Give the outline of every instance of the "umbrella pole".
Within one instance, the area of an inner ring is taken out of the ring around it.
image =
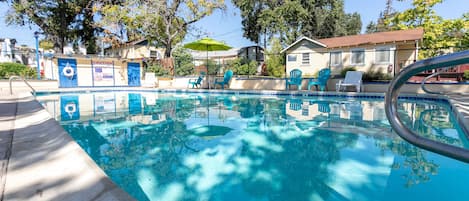
[[[208,61],[208,45],[206,45],[206,69],[208,77],[208,88],[210,91],[210,78],[209,69],[208,64],[209,66]]]

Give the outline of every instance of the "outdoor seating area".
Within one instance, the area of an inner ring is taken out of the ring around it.
[[[310,91],[312,86],[315,86],[317,91],[325,91],[327,88],[327,83],[331,75],[331,70],[328,68],[324,68],[319,71],[318,76],[316,79],[310,79],[308,83],[308,91]]]
[[[300,90],[301,90],[302,76],[302,71],[298,69],[292,69],[294,70],[290,71],[290,77],[286,79],[286,90],[289,90],[291,86],[292,85],[297,86],[297,89]]]
[[[203,80],[205,76],[205,72],[201,72],[198,78],[194,79],[189,79],[188,84],[188,88],[190,84],[192,87],[193,88],[198,87],[196,88],[200,88]]]
[[[347,71],[346,75],[344,79],[345,80],[340,80],[336,85],[336,91],[339,92],[345,90],[346,90],[347,87],[354,87],[356,90],[356,92],[360,92],[362,87],[362,80],[363,72],[357,71]]]
[[[229,87],[229,83],[233,75],[233,71],[229,70],[225,72],[223,79],[219,78],[216,78],[214,81],[214,87],[215,89],[217,85],[220,85],[221,89],[224,89],[225,85],[228,85]]]

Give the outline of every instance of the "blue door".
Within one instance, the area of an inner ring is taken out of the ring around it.
[[[76,87],[78,86],[77,77],[77,64],[76,59],[67,59],[59,58],[58,61],[58,65],[59,83],[59,87],[65,87],[63,88],[70,87]]]
[[[132,114],[138,114],[142,113],[142,101],[141,94],[136,94],[130,93],[129,92],[128,97],[129,113]]]
[[[128,63],[128,71],[127,69],[128,75],[128,86],[140,86],[140,63]]]

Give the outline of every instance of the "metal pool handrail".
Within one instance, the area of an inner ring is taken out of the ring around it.
[[[441,74],[441,72],[438,72],[434,73],[424,78],[421,83],[421,87],[423,91],[429,94],[447,95],[456,94],[460,94],[462,93],[445,92],[431,91],[427,89],[425,83],[426,85],[426,81],[432,78]]]
[[[398,116],[397,102],[400,88],[404,85],[407,80],[418,73],[427,70],[431,70],[444,67],[462,64],[469,63],[469,51],[463,51],[461,52],[441,56],[419,61],[408,66],[402,71],[390,82],[389,87],[385,95],[385,109],[386,115],[390,124],[397,134],[405,140],[414,145],[427,150],[464,162],[469,163],[469,150],[425,138],[417,134],[406,127]],[[465,136],[469,136],[467,132]]]
[[[10,95],[13,95],[12,85],[12,81],[16,79],[17,80],[22,80],[32,91],[34,96],[36,96],[36,90],[23,78],[19,76],[11,76],[9,79],[9,83]]]

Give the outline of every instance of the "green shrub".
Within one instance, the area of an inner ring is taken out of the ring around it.
[[[11,76],[21,76],[27,78],[32,78],[36,76],[37,74],[36,69],[28,67],[28,66],[22,64],[16,63],[7,62],[5,63],[0,63],[0,78],[8,78]]]
[[[166,76],[170,75],[170,71],[164,68],[162,65],[156,63],[152,65],[147,68],[147,72],[155,73],[156,76]]]
[[[469,80],[469,70],[465,70],[464,73],[464,78],[465,80]]]
[[[369,81],[386,80],[391,80],[392,78],[392,76],[388,74],[382,72],[381,69],[379,69],[375,71],[371,69],[369,70],[363,74],[363,78],[361,78],[365,81]]]
[[[341,77],[345,77],[347,71],[356,71],[358,70],[354,67],[345,67],[345,68],[341,70],[340,75]]]
[[[208,74],[211,75],[215,75],[219,72],[220,66],[216,61],[210,59],[203,62],[202,66],[208,66]]]
[[[258,64],[257,62],[253,60],[249,60],[244,58],[239,58],[232,61],[228,64],[230,66],[229,69],[233,70],[234,73],[238,75],[253,75],[257,72],[257,68]]]
[[[192,61],[194,61],[193,60],[192,56],[188,50],[184,48],[178,47],[173,51],[173,55],[175,63],[175,71],[176,75],[181,76],[193,75],[195,71],[195,67]]]
[[[266,71],[265,73],[270,76],[279,77],[283,77],[285,74],[285,53],[280,53],[282,49],[283,49],[279,39],[275,38],[274,37],[271,41],[271,46],[269,51],[268,49],[265,53],[269,55],[266,59],[265,63],[266,67]]]

